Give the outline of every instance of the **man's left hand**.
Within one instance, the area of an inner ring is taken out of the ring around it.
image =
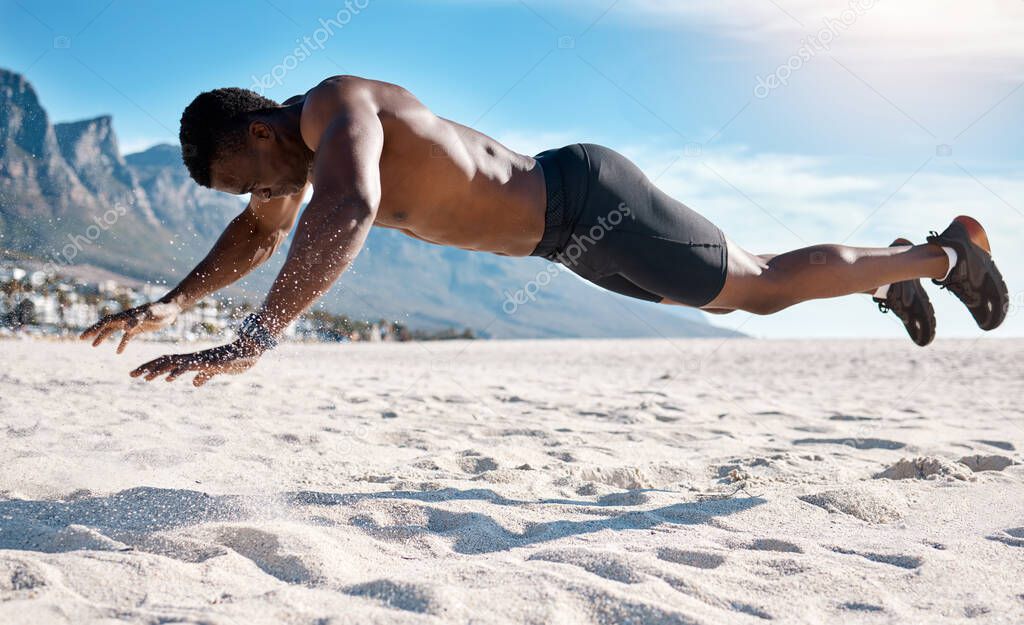
[[[190,372],[197,372],[192,384],[198,387],[203,385],[217,374],[240,374],[255,365],[263,351],[251,341],[243,338],[229,344],[206,350],[187,354],[166,355],[146,363],[131,372],[132,377],[145,376],[145,381],[151,381],[167,373],[166,381],[170,382]]]

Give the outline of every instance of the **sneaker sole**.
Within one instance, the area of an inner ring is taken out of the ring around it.
[[[985,269],[987,274],[992,280],[992,286],[999,296],[994,300],[986,300],[983,311],[992,316],[984,323],[978,322],[979,327],[987,332],[999,327],[1007,316],[1009,305],[1009,295],[1008,288],[1002,275],[991,256],[991,245],[985,229],[978,221],[971,217],[965,215],[961,215],[952,220],[964,227],[970,242],[985,251],[988,257]],[[969,307],[973,315],[974,309]]]
[[[923,300],[925,311],[925,319],[921,326],[921,332],[926,335],[919,341],[913,328],[904,321],[904,325],[913,342],[919,346],[924,347],[930,344],[934,339],[936,334],[935,330],[937,324],[934,309],[926,290],[919,280],[915,280],[907,287],[913,289],[915,297]],[[930,327],[930,332],[924,329]]]
[[[930,331],[926,333],[923,342],[918,340],[917,335],[912,327],[905,321],[901,319],[905,328],[913,342],[920,347],[924,347],[930,344],[935,338],[937,323],[932,303],[928,294],[921,281],[917,279],[915,280],[909,280],[899,284],[911,289],[914,291],[914,296],[924,302],[926,315],[925,320]],[[889,246],[913,246],[912,242],[904,238],[898,238]],[[923,323],[921,328],[925,327]]]

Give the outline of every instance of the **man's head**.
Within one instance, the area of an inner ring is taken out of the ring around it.
[[[308,149],[302,143],[297,123],[275,102],[247,89],[225,88],[202,93],[185,109],[181,119],[180,138],[184,163],[193,179],[200,185],[235,194],[253,193],[262,200],[300,192],[307,181],[310,161]]]

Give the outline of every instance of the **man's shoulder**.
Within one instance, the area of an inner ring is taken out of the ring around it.
[[[359,98],[367,96],[382,102],[388,101],[397,97],[399,100],[413,98],[413,94],[400,85],[379,80],[353,75],[346,74],[328,77],[322,81],[305,94],[307,101],[314,96],[320,96],[327,99],[346,99],[353,96]]]
[[[353,118],[376,114],[380,109],[379,90],[375,81],[348,75],[341,75],[326,79],[304,95],[302,101],[301,131],[308,148],[316,151],[321,135],[338,118]]]
[[[358,76],[345,74],[332,76],[324,79],[306,94],[307,98],[310,94],[326,92],[341,93],[361,88],[369,88],[376,84],[382,84],[378,81]]]

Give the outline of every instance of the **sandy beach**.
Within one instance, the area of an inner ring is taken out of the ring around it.
[[[558,623],[1019,623],[1024,621],[1024,384],[1020,340],[946,340],[924,351],[904,342],[710,340],[471,342],[334,346],[284,346],[243,377],[217,379],[205,388],[133,381],[127,371],[174,346],[138,343],[122,357],[79,344],[0,341],[0,623],[80,623]]]

